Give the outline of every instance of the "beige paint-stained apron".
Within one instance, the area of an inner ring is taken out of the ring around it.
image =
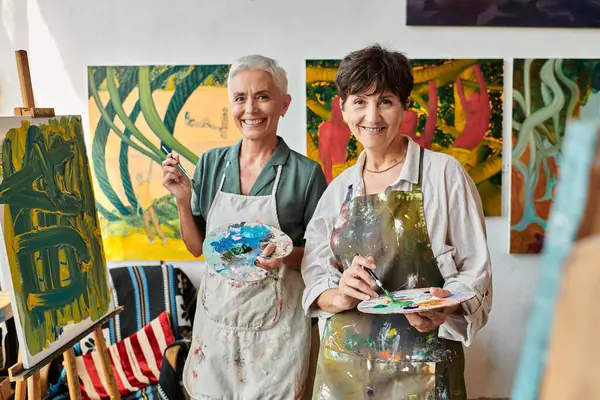
[[[466,400],[464,380],[464,357],[462,343],[439,338],[437,332],[421,333],[411,326],[404,315],[375,315],[361,313],[354,309],[331,316],[327,321],[323,333],[313,395],[314,400],[351,400],[374,399],[415,400]],[[377,274],[386,289],[393,290],[428,287],[442,287],[444,282],[432,252],[424,215],[421,184],[423,153],[421,148],[418,184],[413,184],[411,192],[390,190],[379,194],[352,197],[352,185],[349,189],[331,237],[331,246],[341,270],[350,267],[356,254],[374,257]]]
[[[265,279],[254,282],[241,282],[222,277],[206,266],[200,286],[191,347],[185,366],[183,379],[185,388],[194,399],[298,399],[302,397],[307,372],[310,346],[310,319],[304,315],[301,305],[301,300],[304,284],[300,273],[285,266],[268,274]],[[282,169],[279,165],[271,196],[246,196],[222,192],[224,174],[207,218],[207,232],[221,225],[243,221],[258,222],[280,228],[276,206],[276,193]]]

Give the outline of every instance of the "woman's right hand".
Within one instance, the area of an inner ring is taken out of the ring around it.
[[[181,171],[177,165],[179,161],[179,155],[172,152],[167,156],[167,159],[162,162],[162,168],[163,174],[162,183],[165,188],[175,197],[177,201],[184,201],[188,202],[191,201],[191,183],[185,174]]]
[[[374,280],[365,269],[366,268],[373,270],[376,268],[372,257],[365,258],[358,255],[354,257],[351,267],[344,271],[339,284],[338,293],[333,300],[334,306],[339,309],[344,310],[349,310],[355,308],[361,301],[370,299],[378,296],[375,290],[376,284]]]

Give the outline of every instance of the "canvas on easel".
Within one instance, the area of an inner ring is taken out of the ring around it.
[[[568,122],[562,152],[562,160],[554,205],[550,214],[547,238],[543,251],[537,291],[533,299],[526,333],[511,397],[515,400],[561,399],[565,398],[594,399],[600,391],[595,372],[586,373],[572,366],[585,365],[585,371],[598,371],[595,359],[598,325],[595,318],[589,316],[595,314],[598,278],[595,240],[600,236],[600,120],[593,117]]]
[[[80,116],[58,116],[53,118],[7,117],[0,118],[0,216],[2,241],[0,245],[0,271],[2,275],[2,287],[11,292],[11,298],[24,369],[30,368],[59,350],[63,346],[112,312],[115,308],[109,291],[107,270]]]

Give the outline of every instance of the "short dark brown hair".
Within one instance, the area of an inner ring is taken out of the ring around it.
[[[414,85],[414,79],[412,73],[412,68],[409,60],[403,53],[387,50],[379,45],[374,45],[352,52],[341,60],[336,77],[336,85],[343,105],[350,94],[369,94],[382,93],[388,91],[398,96],[405,108]]]

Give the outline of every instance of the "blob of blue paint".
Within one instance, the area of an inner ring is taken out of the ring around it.
[[[225,253],[242,254],[256,249],[260,249],[260,243],[269,241],[273,236],[271,231],[265,225],[253,225],[249,226],[244,223],[236,224],[230,226],[226,235],[218,240],[211,242],[211,246],[219,253],[223,254]]]

